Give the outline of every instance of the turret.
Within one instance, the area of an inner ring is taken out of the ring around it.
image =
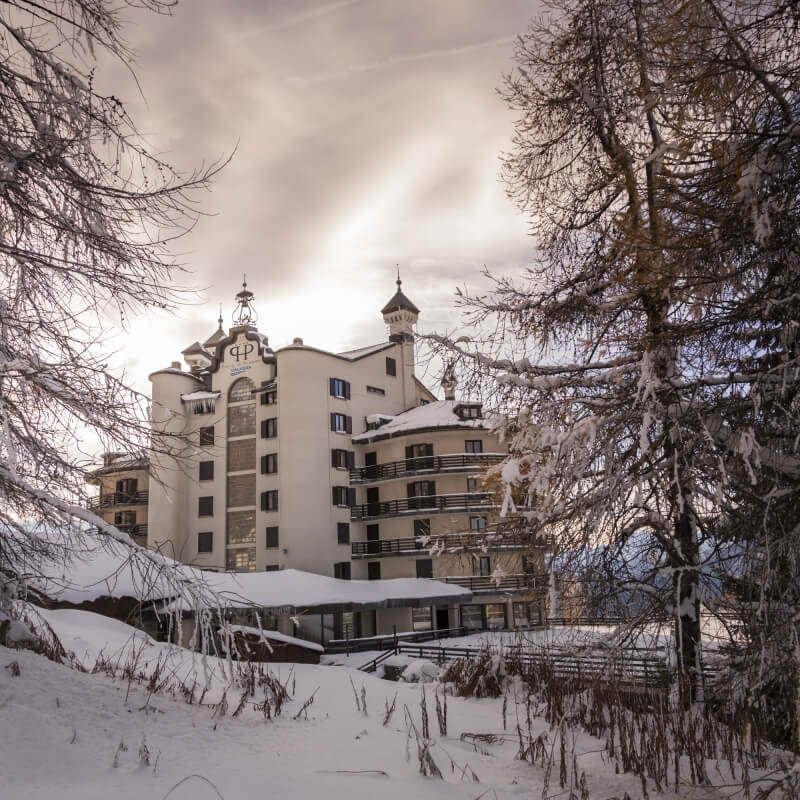
[[[396,282],[397,290],[395,294],[388,302],[381,311],[384,321],[389,327],[389,339],[394,342],[413,341],[414,337],[413,327],[417,321],[420,311],[401,291],[401,280],[399,274]]]

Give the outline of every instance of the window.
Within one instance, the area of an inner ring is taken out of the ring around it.
[[[334,577],[345,580],[351,580],[351,564],[348,560],[347,562],[339,562],[334,564]]]
[[[480,488],[479,483],[479,478],[467,478],[467,492],[470,493],[478,492]]]
[[[418,481],[407,484],[408,509],[429,508],[435,506],[435,498],[436,490],[434,481]]]
[[[480,440],[465,440],[465,453],[472,453],[477,454],[483,452],[483,442]]]
[[[341,486],[332,486],[332,503],[337,506],[344,507],[355,506],[355,489]]]
[[[203,481],[208,480],[213,480],[214,476],[214,461],[204,461],[199,463],[199,480]]]
[[[243,436],[255,434],[256,408],[254,403],[228,407],[228,436]]]
[[[480,419],[482,416],[482,408],[480,404],[458,404],[453,410],[460,419]]]
[[[480,556],[477,561],[477,570],[476,575],[484,577],[487,577],[491,575],[490,562],[490,558],[487,556]]]
[[[412,608],[412,629],[415,631],[424,631],[432,629],[432,621],[431,606],[416,608]]]
[[[198,516],[213,516],[213,503],[214,499],[213,496],[206,496],[198,498]]]
[[[266,529],[266,548],[279,548],[279,526],[268,526]]]
[[[343,522],[345,523],[339,522],[341,523],[337,523],[337,544],[350,544],[350,528],[349,523]]]
[[[200,446],[213,446],[215,441],[214,426],[208,426],[199,428],[199,442]]]
[[[114,513],[114,525],[117,526],[130,527],[136,525],[136,511],[126,510],[128,511],[118,511]]]
[[[226,569],[230,571],[243,572],[248,572],[255,571],[256,567],[256,550],[254,546],[246,548],[228,549],[226,556]]]
[[[474,531],[478,531],[483,530],[487,527],[487,518],[482,516],[469,516],[469,524],[470,530]]]
[[[416,562],[416,578],[433,578],[432,559],[418,559]]]
[[[261,457],[261,474],[273,474],[278,472],[278,453],[271,453]]]
[[[380,548],[379,535],[379,524],[371,524],[366,526],[367,552],[371,554],[374,553],[378,553]]]
[[[506,608],[504,603],[492,603],[486,605],[486,622],[488,630],[503,630],[506,626],[505,614]]]
[[[413,521],[414,538],[430,537],[430,519],[417,519]]]
[[[385,391],[383,388],[367,385],[366,388],[366,392],[381,395],[385,395]]]
[[[209,553],[213,552],[213,532],[198,532],[197,549],[197,553]]]
[[[381,566],[380,562],[376,561],[374,562],[368,562],[367,566],[368,576],[368,580],[380,580],[381,576]]]
[[[337,378],[329,378],[329,388],[331,396],[342,399],[350,399],[351,395],[350,386],[350,382]]]
[[[229,475],[227,478],[227,507],[251,507],[255,506],[256,499],[256,483],[255,472],[243,475]]]
[[[269,490],[261,493],[261,511],[278,511],[278,490]]]
[[[461,626],[469,630],[483,630],[483,606],[475,604],[475,605],[470,604],[460,606],[461,616]]]
[[[138,485],[138,479],[130,478],[118,480],[116,483],[116,494],[123,496],[119,499],[123,501],[125,498],[134,499],[137,493]]]
[[[269,572],[274,571],[279,571],[280,568],[278,564],[273,564],[271,565],[266,565],[265,567],[265,571]]]
[[[410,471],[429,470],[434,468],[433,451],[433,445],[429,443],[410,445],[405,448],[406,469]]]
[[[352,419],[350,416],[335,412],[330,414],[330,425],[331,431],[342,433],[352,433]]]
[[[260,401],[261,405],[275,405],[277,402],[277,391],[273,390],[271,391],[263,392],[260,396]]]
[[[348,451],[341,449],[331,449],[331,467],[338,469],[350,469],[354,468],[354,454],[352,451]]]
[[[390,357],[386,357],[385,361],[386,365],[386,374],[390,376],[396,376],[396,360]]]
[[[229,390],[229,402],[237,402],[241,401],[252,400],[255,387],[253,381],[246,377],[239,379],[232,384]]]
[[[227,468],[229,472],[245,471],[243,470],[251,471],[255,469],[256,459],[256,440],[253,438],[244,439],[229,441],[227,447]]]
[[[273,417],[261,421],[261,438],[275,438],[278,434],[278,419]]]
[[[227,511],[227,545],[242,544],[256,544],[256,531],[255,520],[256,514],[254,510]]]

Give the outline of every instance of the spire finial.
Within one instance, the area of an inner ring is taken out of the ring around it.
[[[236,308],[233,313],[233,321],[237,326],[250,325],[254,325],[259,317],[252,304],[254,297],[253,293],[247,289],[246,274],[243,275],[242,289],[236,295]]]
[[[399,291],[402,283],[400,276],[399,264],[396,265],[397,269],[397,277],[396,284],[398,288],[398,292]]]
[[[218,320],[219,328],[222,329],[223,321],[222,308],[222,304],[220,301],[219,306],[219,315]]]

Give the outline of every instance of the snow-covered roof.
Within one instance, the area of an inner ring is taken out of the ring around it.
[[[464,588],[429,579],[344,580],[291,569],[281,571],[241,573],[213,572],[171,562],[187,578],[201,581],[207,590],[216,593],[223,605],[232,608],[258,607],[277,613],[295,613],[298,609],[309,608],[345,607],[365,610],[387,607],[409,607],[470,601],[471,593]],[[161,577],[155,565],[145,559],[130,561],[123,545],[111,543],[106,547],[93,543],[68,565],[53,562],[43,565],[42,572],[45,577],[31,580],[35,587],[55,601],[78,604],[104,597],[132,597],[142,602],[170,599],[174,594],[174,584]],[[188,601],[172,604],[191,610]]]
[[[418,430],[460,428],[486,429],[487,425],[483,419],[463,419],[455,413],[455,408],[460,405],[465,405],[464,401],[444,400],[422,405],[397,415],[377,429],[365,432],[351,437],[354,443],[365,442],[402,435]]]
[[[198,342],[196,341],[190,345],[182,351],[182,355],[201,355],[210,360],[212,358],[211,354]]]

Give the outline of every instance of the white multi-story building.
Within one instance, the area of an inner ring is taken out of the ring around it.
[[[479,403],[455,402],[453,381],[444,383],[446,398],[440,402],[415,376],[414,327],[420,312],[403,293],[398,279],[397,291],[381,312],[390,332],[387,341],[340,354],[306,346],[301,339],[274,352],[257,328],[252,294],[245,285],[238,295],[233,327],[226,334],[221,326],[205,343],[196,342],[183,351],[188,370],[178,362],[151,374],[153,439],[147,537],[148,545],[182,561],[207,569],[242,571],[296,569],[342,578],[437,577],[469,588],[479,600],[463,608],[387,609],[358,617],[355,628],[359,635],[429,626],[512,627],[530,620],[530,563],[523,563],[521,535],[496,528],[497,498],[482,482],[486,468],[502,459],[504,449],[483,422]]]

